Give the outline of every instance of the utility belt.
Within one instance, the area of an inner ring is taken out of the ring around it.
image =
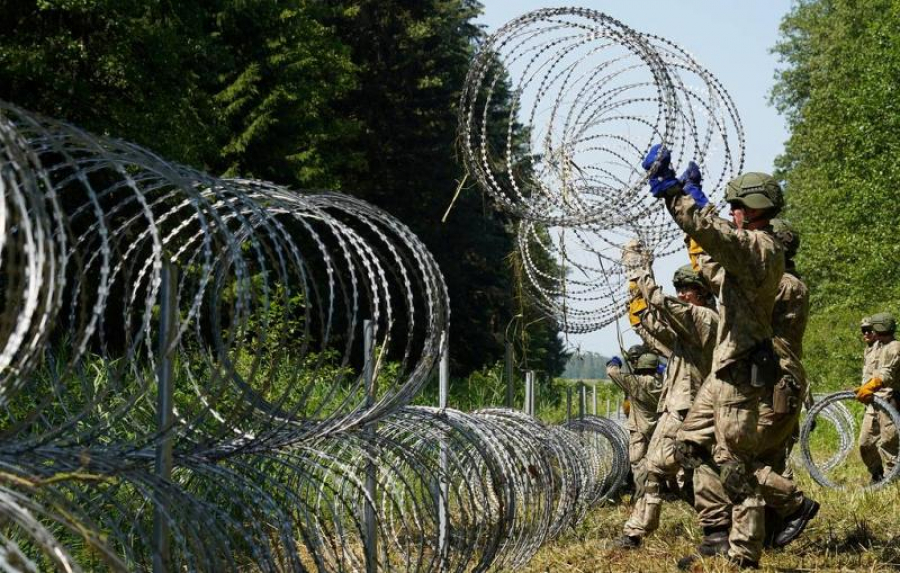
[[[746,358],[733,364],[732,368],[749,368],[749,381],[751,386],[763,390],[763,399],[767,402],[771,401],[772,408],[775,414],[784,415],[798,412],[802,404],[804,388],[802,382],[793,373],[782,367],[782,358],[777,351],[772,339],[765,339],[750,351]],[[790,354],[787,350],[781,348],[785,353]]]

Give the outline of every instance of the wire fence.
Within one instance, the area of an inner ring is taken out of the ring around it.
[[[442,276],[431,255],[407,227],[373,206],[338,193],[298,193],[260,181],[216,178],[164,160],[133,144],[98,136],[0,102],[0,297],[0,402],[3,420],[0,447],[0,567],[16,571],[479,571],[524,565],[541,545],[576,524],[589,508],[611,497],[622,480],[624,434],[615,424],[591,417],[565,428],[545,425],[520,412],[503,408],[467,414],[447,408],[408,407],[446,353],[449,305]]]

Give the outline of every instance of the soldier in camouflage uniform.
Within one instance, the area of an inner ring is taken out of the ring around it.
[[[629,459],[634,477],[635,489],[635,497],[640,497],[643,493],[646,453],[650,438],[656,426],[658,418],[657,410],[659,398],[662,388],[662,378],[658,371],[659,357],[651,352],[645,352],[629,363],[632,373],[622,372],[622,361],[616,356],[607,363],[607,375],[627,396],[630,402],[630,409],[626,426],[629,433]]]
[[[661,506],[660,490],[667,479],[675,476],[681,468],[675,457],[675,441],[676,435],[698,389],[710,371],[716,338],[718,315],[712,307],[714,303],[705,284],[690,265],[677,269],[672,281],[677,291],[678,297],[665,296],[655,281],[648,265],[639,265],[632,270],[628,271],[647,307],[640,315],[636,328],[647,336],[662,340],[661,344],[672,348],[659,405],[660,419],[650,441],[647,458],[644,496],[637,500],[630,518],[625,524],[623,537],[618,540],[617,545],[624,548],[634,548],[640,545],[642,538],[658,528]],[[719,526],[730,519],[727,497],[721,495],[719,512],[700,512],[701,523],[704,527]]]
[[[767,542],[776,547],[782,547],[795,540],[818,511],[819,504],[805,496],[796,486],[790,474],[785,475],[788,456],[798,433],[802,403],[808,392],[808,383],[801,361],[803,352],[802,342],[809,316],[809,291],[797,272],[794,259],[800,244],[799,233],[786,221],[776,218],[772,222],[773,232],[785,249],[785,271],[781,279],[773,316],[774,347],[779,359],[780,377],[771,393],[766,393],[761,401],[758,428],[761,447],[754,472],[767,507],[771,529]]]
[[[782,244],[774,237],[770,222],[783,206],[782,189],[771,176],[760,173],[747,173],[728,183],[725,200],[730,204],[733,222],[718,217],[711,208],[703,208],[708,201],[699,189],[700,169],[692,163],[679,181],[669,165],[668,152],[654,145],[643,166],[651,171],[649,180],[653,196],[664,198],[666,207],[675,221],[717,265],[717,269],[701,273],[710,283],[720,302],[717,340],[710,377],[704,383],[678,434],[680,457],[686,461],[701,457],[708,444],[709,418],[713,420],[715,443],[712,460],[705,463],[718,465],[720,481],[732,503],[732,523],[729,535],[728,559],[743,567],[757,567],[764,539],[764,502],[753,469],[758,463],[758,452],[764,448],[757,431],[761,399],[778,381],[778,361],[774,351],[772,317],[785,263]],[[695,473],[695,492],[699,497],[701,485]]]
[[[900,407],[898,396],[900,392],[900,343],[895,339],[896,321],[893,316],[887,313],[878,313],[869,318],[869,324],[862,327],[863,335],[869,345],[866,351],[866,359],[863,374],[863,383],[856,391],[857,399],[866,405],[865,412],[859,438],[861,456],[871,475],[873,483],[883,480],[885,470],[890,472],[896,464],[900,442],[897,428],[887,414],[883,410],[877,409],[871,404],[875,396],[882,398],[895,407]]]

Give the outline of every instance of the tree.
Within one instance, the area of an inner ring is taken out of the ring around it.
[[[774,49],[785,66],[778,73],[771,100],[786,117],[791,132],[783,155],[777,160],[778,176],[784,180],[788,205],[787,216],[797,225],[804,240],[797,261],[811,290],[813,311],[806,342],[807,369],[829,389],[856,384],[862,347],[858,341],[857,329],[861,316],[883,310],[897,311],[900,301],[900,252],[895,229],[900,209],[895,197],[900,180],[900,165],[892,159],[900,149],[895,133],[900,125],[900,110],[896,78],[900,76],[900,5],[889,0],[805,0],[797,3],[781,24],[781,39]]]
[[[472,23],[482,7],[474,0],[361,0],[344,3],[346,8],[334,27],[351,48],[352,58],[359,71],[357,87],[343,102],[344,114],[357,118],[363,127],[344,144],[356,153],[356,159],[342,175],[342,188],[382,207],[406,223],[423,239],[438,260],[448,285],[452,307],[451,352],[455,372],[463,375],[501,358],[508,326],[517,314],[532,325],[525,337],[518,337],[518,356],[529,356],[523,367],[539,368],[555,375],[562,371],[565,356],[555,327],[537,318],[527,302],[523,313],[514,303],[514,260],[506,258],[515,250],[512,222],[498,211],[471,185],[463,189],[444,222],[443,217],[465,173],[455,150],[458,102],[471,57],[483,33]],[[508,93],[494,94],[498,114],[508,111]],[[506,132],[495,134],[499,142],[505,142]]]

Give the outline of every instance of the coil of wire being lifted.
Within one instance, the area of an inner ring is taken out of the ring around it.
[[[550,8],[530,12],[507,23],[484,42],[468,74],[459,105],[459,143],[470,174],[499,207],[520,220],[518,246],[532,299],[567,332],[588,332],[601,328],[623,314],[624,282],[620,266],[621,247],[630,239],[638,239],[659,258],[681,247],[681,234],[659,203],[646,193],[646,173],[638,166],[653,143],[664,142],[676,166],[698,161],[706,177],[704,187],[714,202],[727,182],[742,171],[744,154],[743,128],[733,101],[717,79],[680,47],[656,35],[641,33],[598,11],[575,8]],[[556,272],[543,272],[537,262],[547,257],[556,262]],[[502,113],[495,102],[509,95],[508,112]]]

